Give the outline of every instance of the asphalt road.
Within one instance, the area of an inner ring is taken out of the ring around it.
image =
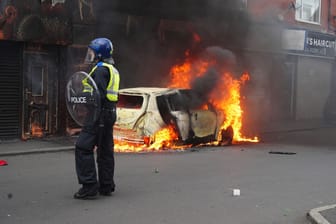
[[[68,223],[78,224],[91,223],[146,224],[153,223],[213,224],[225,223],[234,224],[297,224],[309,223],[306,214],[310,209],[327,204],[335,204],[336,196],[335,162],[336,156],[332,134],[318,133],[330,140],[326,143],[321,137],[317,143],[311,136],[318,136],[313,132],[298,133],[285,133],[267,137],[273,143],[245,144],[214,148],[202,148],[195,151],[135,154],[116,154],[116,191],[112,197],[100,197],[95,200],[75,200],[72,195],[79,188],[74,171],[74,152],[63,152],[15,156],[9,156],[5,158],[9,165],[0,168],[0,223],[51,224]],[[233,189],[240,189],[241,196],[232,196]],[[286,154],[273,154],[269,152],[282,153]]]

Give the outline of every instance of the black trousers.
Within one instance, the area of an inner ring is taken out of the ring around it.
[[[113,128],[113,126],[116,120],[116,109],[115,108],[105,109],[102,110],[100,119],[93,125],[88,126],[84,126],[77,140],[75,150],[76,173],[78,178],[79,184],[93,184],[99,182],[100,185],[109,185],[114,188],[115,187],[114,178],[114,168],[115,164],[114,157]],[[96,145],[97,147],[97,156],[98,178],[97,177],[96,166],[94,156],[94,150],[93,150]]]

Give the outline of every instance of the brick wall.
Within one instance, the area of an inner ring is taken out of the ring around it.
[[[270,20],[281,22],[286,24],[322,32],[335,33],[336,29],[336,0],[321,0],[321,18],[320,25],[313,24],[297,21],[295,18],[295,4],[296,0],[271,0],[273,1],[265,0],[248,0],[248,10],[253,19],[263,22],[267,22]]]

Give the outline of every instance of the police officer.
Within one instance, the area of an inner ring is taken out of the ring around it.
[[[119,79],[119,71],[113,66],[114,62],[112,58],[113,46],[111,41],[106,38],[96,38],[89,45],[85,61],[96,64],[89,74],[96,84],[100,94],[101,100],[101,112],[99,118],[94,124],[84,125],[76,143],[75,151],[76,171],[79,183],[83,186],[74,194],[74,199],[86,199],[95,198],[98,194],[108,196],[115,190],[114,175],[113,126],[116,120],[116,104],[118,99]],[[92,91],[91,85],[83,80],[84,92],[88,92]],[[94,148],[97,147],[97,156],[98,178],[94,158]]]

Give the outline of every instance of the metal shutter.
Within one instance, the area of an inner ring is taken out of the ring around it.
[[[20,120],[22,96],[21,86],[22,80],[20,75],[21,73],[21,63],[22,51],[21,44],[17,42],[0,41],[0,139],[12,139],[20,137],[21,131],[20,124]]]

